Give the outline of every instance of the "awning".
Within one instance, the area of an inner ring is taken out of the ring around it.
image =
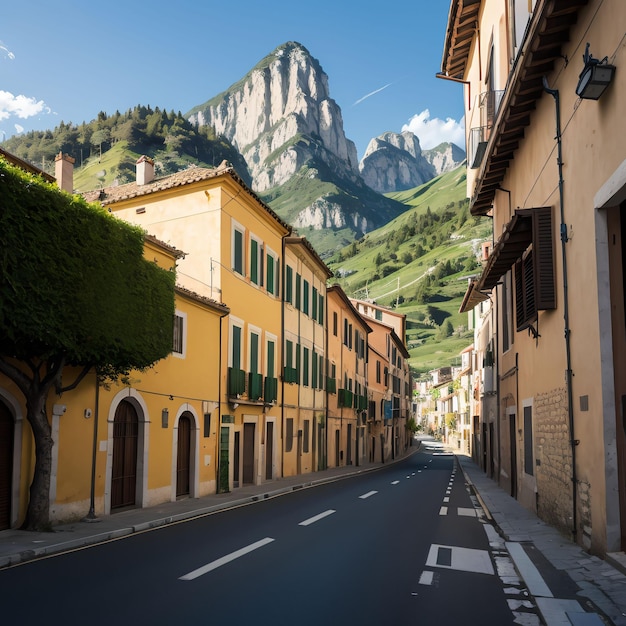
[[[470,311],[482,301],[489,299],[489,296],[481,292],[477,288],[477,281],[473,279],[469,283],[467,290],[465,294],[460,308],[458,313],[464,313]]]
[[[518,209],[511,220],[505,227],[504,231],[495,246],[488,260],[478,281],[477,287],[478,291],[489,291],[497,284],[500,279],[521,257],[532,241],[532,209]]]

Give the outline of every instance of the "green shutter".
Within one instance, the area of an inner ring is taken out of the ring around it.
[[[295,298],[295,305],[296,309],[300,310],[301,306],[301,276],[297,273],[296,272],[295,291],[296,289]]]
[[[275,343],[272,341],[267,341],[267,364],[266,375],[269,377],[274,377],[275,371]]]
[[[250,251],[251,255],[250,262],[250,279],[252,283],[259,284],[258,271],[258,243],[255,239],[251,239],[250,244]]]
[[[313,286],[312,293],[312,310],[311,315],[312,319],[317,321],[318,317],[318,293],[317,289]]]
[[[243,275],[243,235],[240,231],[235,229],[234,232],[234,265],[233,270],[242,275]]]
[[[250,373],[258,373],[259,340],[259,336],[255,333],[251,333],[250,338]]]
[[[307,316],[309,313],[309,283],[306,279],[303,282],[303,305],[302,310]]]
[[[293,303],[293,271],[291,267],[287,265],[286,268],[286,273],[285,296],[285,300],[290,303]]]
[[[268,254],[267,259],[267,273],[266,288],[268,293],[275,294],[274,287],[274,265],[275,261],[273,257]]]
[[[318,322],[323,325],[324,323],[324,296],[320,294],[319,297],[318,318]]]
[[[310,351],[307,347],[303,347],[303,362],[304,360],[303,367],[303,384],[308,387],[309,383],[309,355]]]
[[[290,340],[286,340],[286,346],[285,351],[286,349],[285,360],[285,365],[290,368],[293,367],[293,344]]]
[[[237,326],[233,326],[232,329],[233,334],[232,339],[232,365],[233,369],[241,369],[241,329]]]
[[[314,390],[317,386],[318,376],[318,356],[314,348],[312,352],[311,369],[312,369],[311,376],[311,386]]]

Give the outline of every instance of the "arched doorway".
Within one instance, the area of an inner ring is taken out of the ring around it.
[[[11,523],[12,470],[13,466],[14,426],[13,416],[1,400],[0,403],[0,530],[10,529]]]
[[[136,505],[137,459],[138,437],[139,424],[137,413],[133,405],[127,401],[121,401],[116,410],[113,427],[113,444],[111,490],[111,509]]]
[[[191,437],[192,417],[189,412],[184,412],[179,419],[178,424],[177,457],[176,486],[176,497],[190,495],[191,457]]]

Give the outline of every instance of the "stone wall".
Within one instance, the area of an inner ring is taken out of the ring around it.
[[[540,518],[561,531],[564,535],[571,536],[572,512],[572,458],[569,433],[567,394],[566,388],[560,388],[535,396],[533,410],[536,484],[537,488],[537,511]]]

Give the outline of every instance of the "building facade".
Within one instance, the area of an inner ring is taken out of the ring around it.
[[[626,151],[619,129],[624,126],[621,101],[626,95],[626,75],[619,69],[626,61],[623,30],[626,6],[618,0],[497,1],[451,1],[442,65],[442,77],[463,83],[468,155],[468,192],[471,214],[493,219],[494,246],[473,289],[494,298],[494,359],[496,412],[493,437],[498,445],[490,460],[494,478],[526,507],[591,551],[600,554],[624,549],[626,541],[626,437],[622,418],[626,388],[626,341],[624,307],[623,203],[626,196]]]

